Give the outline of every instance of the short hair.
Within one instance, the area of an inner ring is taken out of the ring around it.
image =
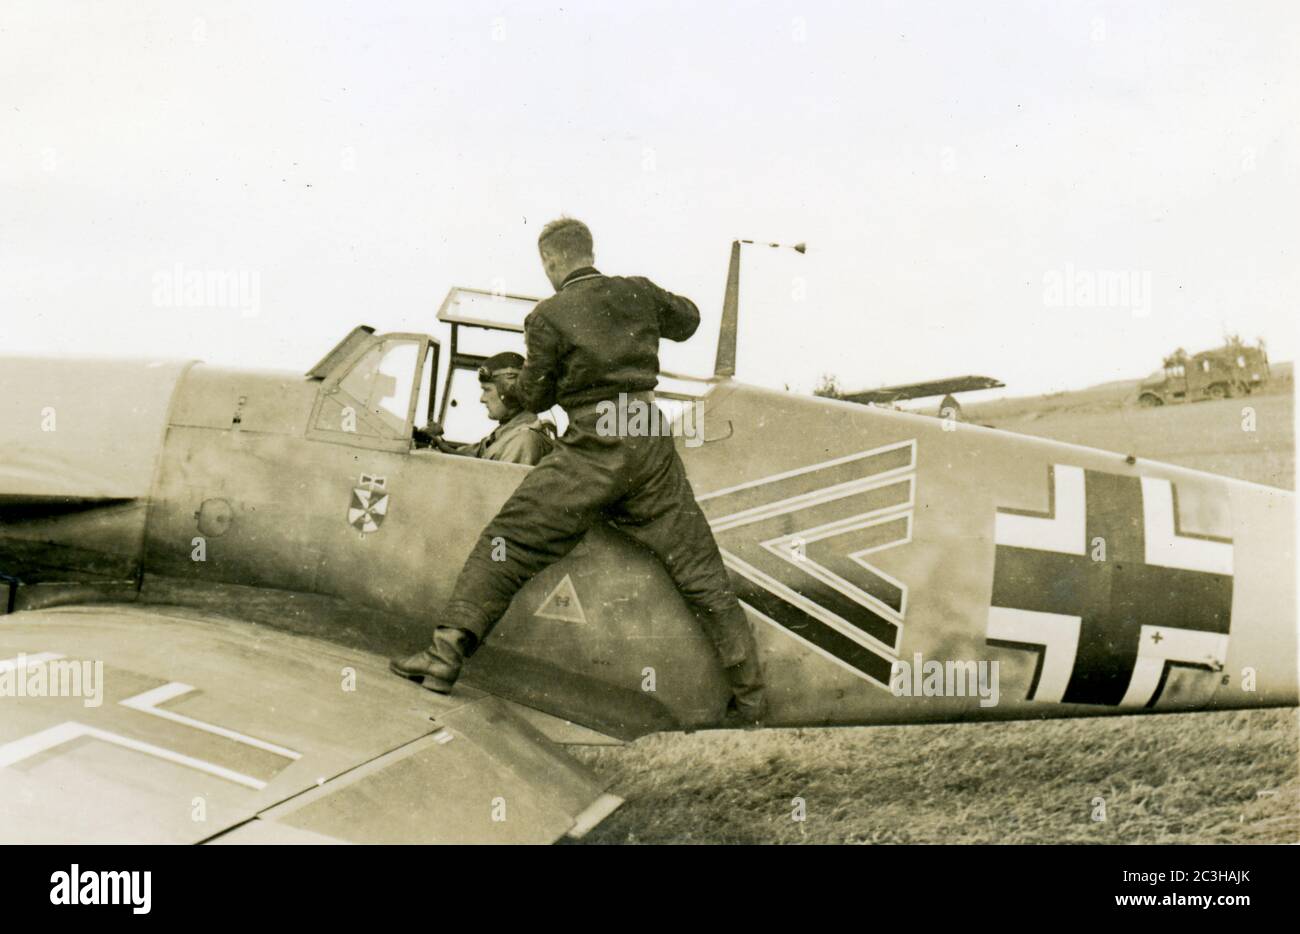
[[[546,224],[539,235],[538,242],[539,250],[566,260],[574,261],[593,257],[593,239],[589,228],[580,220],[563,216]]]

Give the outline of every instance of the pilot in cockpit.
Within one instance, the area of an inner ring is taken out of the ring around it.
[[[485,360],[478,373],[482,393],[480,399],[487,409],[489,417],[498,422],[498,427],[480,441],[470,444],[455,444],[441,438],[441,427],[434,422],[428,429],[416,428],[414,441],[446,453],[511,463],[536,465],[552,448],[551,436],[535,414],[525,409],[512,406],[502,399],[502,390],[513,384],[524,364],[524,358],[516,353],[503,351]]]

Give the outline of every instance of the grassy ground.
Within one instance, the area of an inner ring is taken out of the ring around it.
[[[1300,839],[1300,792],[1296,779],[1297,714],[1293,709],[1087,720],[653,736],[623,748],[582,749],[577,755],[598,771],[615,777],[615,790],[629,801],[587,837],[587,842],[810,843],[1162,843],[1295,842]],[[793,820],[796,796],[806,802],[806,820]]]
[[[585,839],[601,843],[1300,843],[1300,715],[1289,709],[1082,720],[651,736],[624,747],[569,750],[610,780],[627,803]],[[1101,402],[1093,390],[1073,400],[1067,394],[1004,405],[977,418],[997,427],[1117,450],[1277,486],[1294,487],[1293,397],[1290,392],[1148,410]],[[1242,405],[1256,408],[1256,432],[1242,432]],[[797,797],[804,801],[806,820],[793,820]]]

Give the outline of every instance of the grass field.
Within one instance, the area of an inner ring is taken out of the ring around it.
[[[1294,709],[1016,723],[710,733],[650,736],[624,747],[571,748],[571,752],[612,781],[612,790],[628,802],[585,839],[600,843],[1300,843],[1300,719]],[[967,413],[995,427],[1115,450],[1286,488],[1294,488],[1293,400],[1288,366],[1285,392],[1154,409],[1123,406],[1123,384],[1029,400],[1000,400]],[[1243,405],[1254,408],[1255,432],[1242,431]],[[793,820],[795,797],[805,801],[806,820]]]

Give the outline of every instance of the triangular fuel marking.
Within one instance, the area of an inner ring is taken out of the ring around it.
[[[586,623],[586,616],[570,577],[567,573],[547,596],[534,614],[537,617],[575,623]]]

